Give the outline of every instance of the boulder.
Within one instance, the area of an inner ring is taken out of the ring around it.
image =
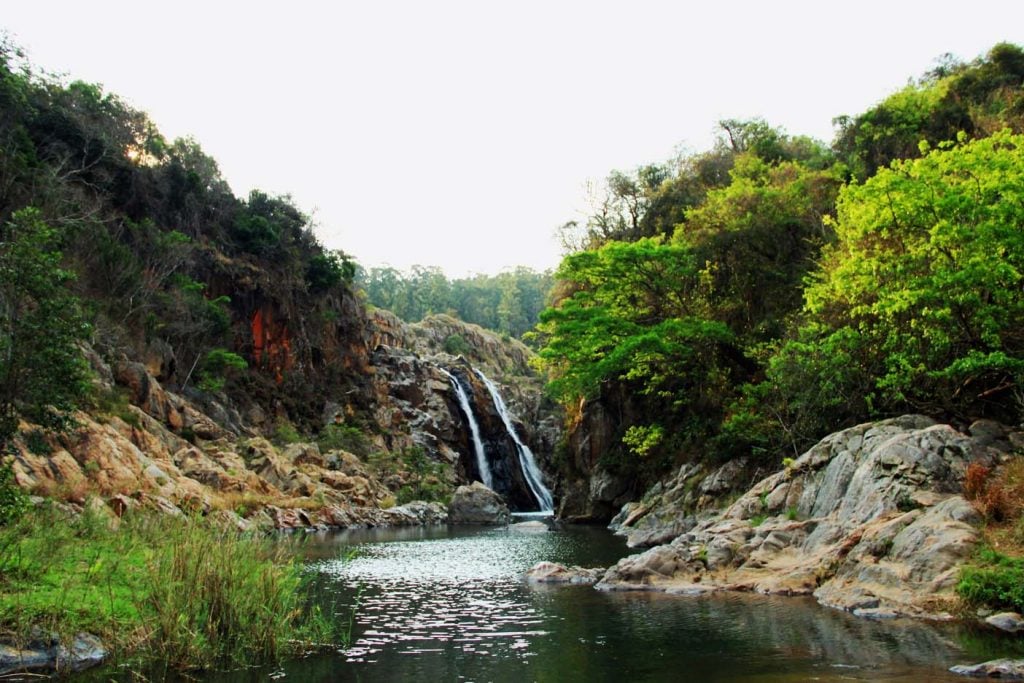
[[[458,487],[452,497],[448,510],[448,523],[455,524],[503,525],[509,523],[511,516],[508,507],[498,494],[479,482],[474,482],[470,485],[465,485]]]
[[[527,571],[525,575],[526,582],[536,584],[547,583],[591,585],[597,582],[605,570],[601,568],[585,568],[577,566],[567,566],[559,563],[547,562],[540,562]]]
[[[1003,612],[989,616],[985,619],[985,623],[998,629],[1012,633],[1018,633],[1024,631],[1024,619],[1020,614],[1012,612]]]

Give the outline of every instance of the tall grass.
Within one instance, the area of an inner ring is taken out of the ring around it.
[[[311,603],[301,568],[287,544],[220,530],[197,518],[185,520],[141,513],[125,517],[116,532],[106,515],[86,513],[74,519],[53,508],[33,511],[12,526],[0,527],[0,630],[10,637],[26,637],[34,625],[65,636],[81,630],[95,633],[122,655],[130,653],[173,668],[201,668],[274,660],[307,644],[335,641],[334,628]]]

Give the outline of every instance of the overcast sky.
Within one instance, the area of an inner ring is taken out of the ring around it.
[[[321,242],[354,255],[364,265],[438,265],[454,276],[515,266],[553,267],[560,257],[553,230],[583,210],[585,181],[669,157],[677,147],[697,151],[710,147],[718,119],[760,117],[789,131],[831,141],[833,116],[858,113],[930,68],[947,51],[969,61],[1001,40],[1024,44],[1024,1],[1001,1],[715,2],[486,1],[232,2],[222,1],[128,2],[27,0],[5,3],[0,24],[40,68],[100,84],[149,114],[168,138],[191,135],[219,162],[222,173],[239,196],[256,186],[272,193],[287,193],[316,218]]]

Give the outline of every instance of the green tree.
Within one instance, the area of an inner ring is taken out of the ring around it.
[[[840,194],[836,224],[837,242],[825,251],[822,269],[806,292],[807,324],[802,335],[811,357],[840,351],[869,378],[876,409],[904,410],[907,406],[930,413],[968,417],[991,415],[1015,422],[1020,419],[1024,356],[1024,137],[1006,131],[987,138],[926,149],[923,158],[895,163],[863,184],[847,186]],[[793,343],[783,347],[780,354],[794,356]],[[851,377],[848,381],[863,383],[863,377]]]
[[[16,432],[19,416],[49,427],[59,427],[65,425],[68,411],[73,409],[88,388],[88,372],[79,345],[90,333],[77,301],[67,287],[74,275],[61,267],[61,253],[58,249],[58,234],[42,220],[36,209],[22,209],[0,228],[0,444],[4,443]]]

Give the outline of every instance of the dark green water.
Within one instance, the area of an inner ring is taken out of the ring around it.
[[[965,681],[946,672],[950,665],[1011,655],[1016,641],[963,626],[906,621],[872,622],[818,606],[813,600],[743,595],[688,597],[649,593],[600,593],[588,587],[529,586],[521,578],[525,570],[542,559],[585,565],[608,565],[627,552],[622,542],[602,529],[571,527],[551,532],[531,533],[501,529],[424,529],[351,532],[308,536],[302,546],[326,604],[345,623],[356,608],[350,649],[290,661],[276,667],[201,676],[208,681],[501,681]]]

